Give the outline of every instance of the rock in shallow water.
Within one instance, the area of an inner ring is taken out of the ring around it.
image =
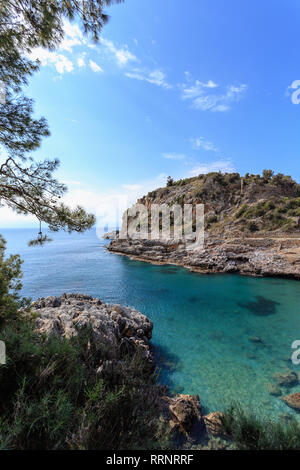
[[[271,383],[266,383],[265,386],[266,390],[268,391],[270,395],[275,396],[280,396],[281,394],[280,388],[275,384]]]
[[[296,373],[292,372],[294,371],[289,371],[283,372],[278,372],[274,374],[274,378],[278,384],[287,387],[291,387],[297,384],[298,383],[298,379]]]
[[[294,409],[299,412],[300,412],[300,393],[294,393],[296,394],[289,395],[281,398],[289,407]]]

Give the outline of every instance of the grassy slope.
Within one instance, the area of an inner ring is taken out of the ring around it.
[[[150,205],[154,203],[159,204],[165,203],[182,205],[186,203],[205,203],[206,229],[213,234],[219,235],[229,231],[233,234],[243,233],[247,235],[256,232],[263,234],[277,233],[294,234],[300,233],[300,185],[290,177],[281,174],[273,175],[271,171],[265,171],[263,176],[246,174],[243,178],[237,173],[228,174],[212,173],[192,178],[180,180],[175,182],[171,181],[165,188],[160,188],[150,193],[138,201],[142,203],[146,203]]]

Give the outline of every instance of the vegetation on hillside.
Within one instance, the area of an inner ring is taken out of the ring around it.
[[[289,176],[281,174],[275,174],[270,170],[264,170],[262,175],[247,174],[243,177],[238,173],[227,173],[215,172],[191,178],[175,181],[169,177],[166,188],[160,188],[143,197],[139,202],[161,203],[178,204],[183,207],[184,204],[205,204],[206,222],[206,228],[213,233],[219,234],[227,231],[239,233],[243,232],[250,234],[254,232],[268,233],[273,232],[283,232],[288,233],[300,231],[300,185]]]

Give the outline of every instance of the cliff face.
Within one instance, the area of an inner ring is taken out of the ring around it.
[[[151,262],[162,263],[175,263],[199,272],[237,272],[250,275],[262,275],[300,277],[300,186],[291,177],[280,174],[274,176],[271,171],[264,171],[263,176],[246,174],[243,178],[238,173],[229,174],[213,173],[171,183],[167,187],[157,189],[137,201],[150,209],[153,204],[183,205],[188,204],[205,204],[205,244],[202,250],[186,251],[184,240],[113,240],[108,249],[113,252],[117,252]]]

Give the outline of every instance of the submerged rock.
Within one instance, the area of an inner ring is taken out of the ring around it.
[[[256,337],[249,337],[249,341],[254,343],[263,344],[264,344],[262,340],[260,339],[262,338]]]
[[[286,413],[279,415],[279,419],[284,423],[288,423],[294,420],[294,418],[291,414],[287,413]]]
[[[252,301],[244,303],[239,303],[239,307],[240,306],[245,308],[255,315],[262,316],[266,316],[271,315],[276,313],[276,307],[278,304],[278,302],[268,299],[262,296],[256,296],[256,302]]]
[[[278,384],[287,387],[291,387],[297,384],[298,383],[298,379],[296,373],[288,370],[289,371],[283,372],[279,372],[275,373],[273,377]]]
[[[281,400],[285,402],[289,407],[294,409],[299,412],[300,412],[300,393],[295,393],[281,398]]]
[[[266,390],[268,391],[270,395],[275,396],[279,396],[281,395],[281,391],[279,387],[276,384],[272,383],[266,383],[265,386]]]

